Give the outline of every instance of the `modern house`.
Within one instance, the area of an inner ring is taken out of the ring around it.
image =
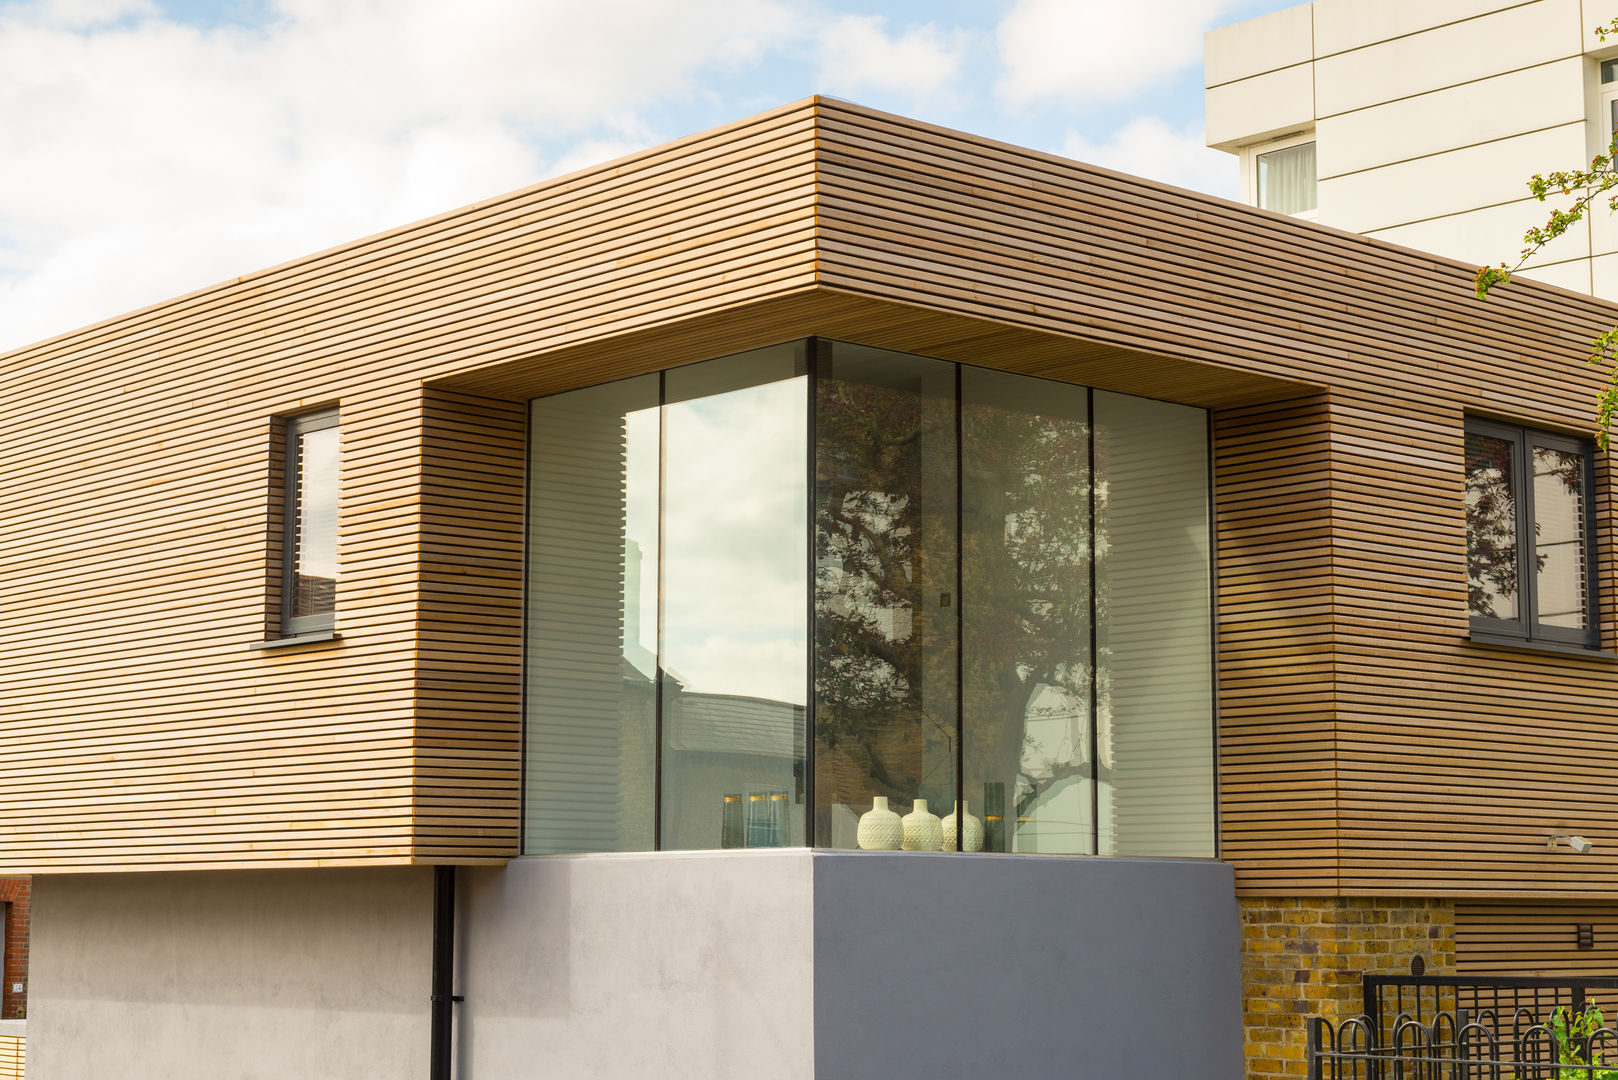
[[[1319,0],[1208,32],[1205,41],[1207,142],[1240,156],[1244,202],[1481,265],[1515,262],[1526,228],[1544,224],[1549,208],[1533,199],[1525,184],[1532,174],[1582,168],[1607,149],[1618,122],[1618,37],[1595,32],[1618,12],[1593,0]],[[1618,224],[1602,204],[1596,213],[1535,256],[1523,273],[1575,291],[1618,299]]]
[[[1298,1017],[1350,995],[1347,972],[1613,958],[1617,684],[1612,475],[1582,435],[1598,375],[1582,365],[1583,344],[1618,307],[1531,281],[1479,305],[1468,264],[819,97],[123,316],[0,357],[6,511],[0,526],[0,874],[34,875],[28,1062],[38,1077],[977,1077],[993,1070],[1227,1077],[1256,1076],[1287,1074],[1302,1054]],[[888,841],[880,801],[911,819],[910,850],[861,850]],[[1573,923],[1595,923],[1593,951],[1574,952]],[[1596,844],[1584,855],[1546,839],[1577,832]]]

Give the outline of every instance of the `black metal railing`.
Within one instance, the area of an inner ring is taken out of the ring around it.
[[[1363,980],[1363,1016],[1370,1021],[1376,1033],[1389,1032],[1398,1017],[1405,1016],[1422,1025],[1443,1013],[1455,1017],[1463,1011],[1475,1019],[1486,1019],[1493,1031],[1514,1037],[1533,1025],[1545,1023],[1558,1006],[1579,1017],[1590,1003],[1609,1010],[1618,1004],[1618,977],[1456,976],[1412,975],[1364,975]]]
[[[1569,1027],[1570,1020],[1585,1014],[1568,1012],[1566,1005],[1527,1024],[1526,1006],[1516,1006],[1509,1020],[1509,1029],[1503,1030],[1492,1008],[1479,1013],[1440,1010],[1425,1022],[1400,1013],[1389,1023],[1377,1024],[1368,1015],[1343,1020],[1335,1026],[1323,1017],[1306,1020],[1308,1080],[1618,1080],[1618,1031],[1610,1027]]]

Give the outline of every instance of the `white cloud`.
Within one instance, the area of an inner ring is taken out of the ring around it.
[[[1127,99],[1201,60],[1202,34],[1215,23],[1221,13],[1235,6],[1234,0],[1054,0],[1018,0],[996,28],[1002,71],[996,90],[1003,100],[1018,106],[1053,100],[1074,109],[1087,109]]]
[[[817,84],[829,93],[853,97],[871,91],[898,94],[916,101],[956,95],[967,36],[959,27],[947,31],[932,23],[908,28],[898,37],[888,35],[884,17],[844,14],[822,28],[819,35]]]
[[[0,350],[512,188],[658,140],[641,113],[696,93],[704,76],[748,65],[806,32],[790,0],[596,0],[459,0],[280,0],[262,28],[201,30],[154,17],[145,0],[46,0],[0,8]]]
[[[36,10],[40,20],[54,26],[78,28],[106,24],[129,18],[155,15],[158,9],[152,0],[41,0]]]
[[[571,148],[547,166],[544,174],[545,178],[564,175],[606,161],[625,156],[655,144],[655,139],[649,136],[642,139],[597,139],[587,138],[574,144]]]
[[[1206,147],[1201,123],[1178,130],[1157,117],[1143,116],[1132,120],[1107,140],[1095,143],[1077,132],[1069,131],[1061,152],[1067,156],[1119,171],[1231,199],[1237,199],[1238,160],[1232,155]]]

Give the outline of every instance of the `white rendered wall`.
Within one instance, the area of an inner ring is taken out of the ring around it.
[[[1239,922],[1231,867],[1212,860],[774,850],[539,857],[458,871],[457,1080],[528,1080],[538,1077],[644,1080],[854,1080],[866,1076],[964,1080],[1008,1074],[1240,1078]],[[362,1080],[425,1080],[428,1064],[432,870],[376,869],[35,877],[29,1075],[37,1080]],[[1175,1039],[1142,1038],[1142,1018],[1173,1016]]]
[[[1250,148],[1278,137],[1313,130],[1317,145],[1319,222],[1472,263],[1514,262],[1526,228],[1544,223],[1549,208],[1531,198],[1524,183],[1532,173],[1583,166],[1606,140],[1594,118],[1598,57],[1618,56],[1618,39],[1602,45],[1588,29],[1614,12],[1582,0],[1319,0],[1211,32],[1204,39],[1208,144],[1243,155],[1244,191],[1252,168]],[[1527,275],[1580,291],[1618,297],[1618,227],[1603,214],[1571,231],[1535,258]]]
[[[426,1078],[428,1065],[432,881],[430,869],[333,870],[36,876],[33,885],[27,1075],[45,1080],[230,1080],[265,1077],[331,1080]]]
[[[458,1075],[483,1080],[514,1080],[531,1076],[700,1080],[752,1077],[805,1080],[813,1077],[813,899],[809,850],[562,856],[518,859],[501,868],[461,870],[457,991],[467,999],[459,1008]]]
[[[863,1080],[868,1077],[976,1080],[997,1075],[1171,1077],[1235,1080],[1241,1075],[1239,925],[1231,867],[1209,860],[787,850],[533,857],[460,873],[459,1077],[469,1080],[590,1077],[594,1080]],[[1143,1037],[1153,1017],[1173,1017],[1174,1039]]]

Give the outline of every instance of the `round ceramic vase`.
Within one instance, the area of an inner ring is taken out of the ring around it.
[[[956,850],[957,818],[964,811],[964,826],[960,843],[960,850],[967,852],[982,852],[984,840],[984,824],[982,819],[971,814],[968,804],[957,802],[953,811],[942,819],[942,849],[948,851]]]
[[[940,819],[928,811],[926,799],[915,799],[913,811],[902,819],[903,829],[902,849],[914,851],[939,851],[942,845],[943,835]]]
[[[865,850],[899,850],[905,833],[899,815],[888,808],[888,798],[879,796],[873,799],[873,809],[859,818],[857,833],[857,845]]]

